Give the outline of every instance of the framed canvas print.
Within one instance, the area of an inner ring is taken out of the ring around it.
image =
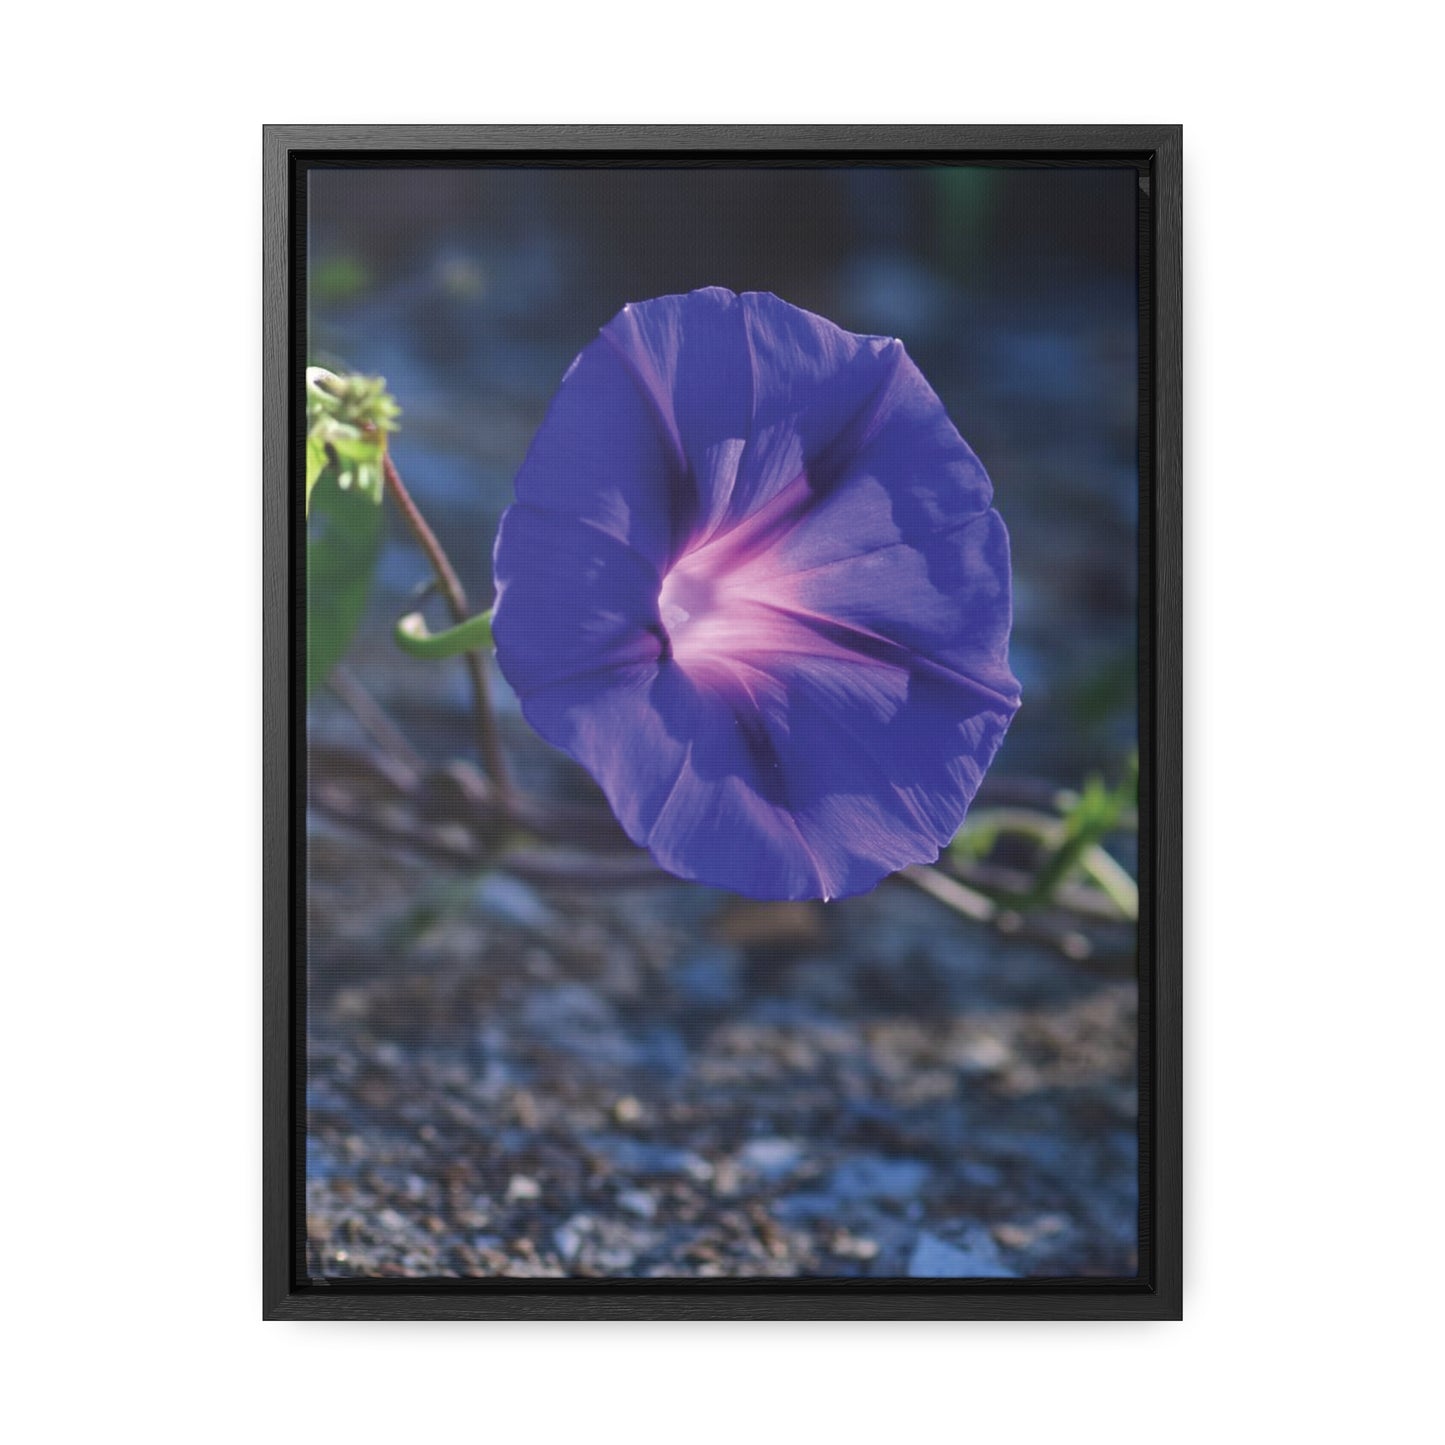
[[[1180,133],[1176,127],[269,127],[265,134],[266,638],[265,1311],[269,1318],[1179,1318],[1180,1308]]]

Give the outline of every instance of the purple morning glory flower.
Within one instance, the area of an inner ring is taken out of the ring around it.
[[[572,364],[530,449],[496,539],[494,632],[499,663],[534,728],[592,772],[626,832],[669,872],[757,898],[835,898],[865,891],[902,866],[933,860],[957,830],[1020,701],[1006,657],[1011,614],[1008,541],[987,474],[898,340],[854,335],[770,295],[713,288],[626,306]]]

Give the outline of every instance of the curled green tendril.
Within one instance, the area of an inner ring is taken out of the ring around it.
[[[470,618],[456,626],[437,633],[431,633],[421,612],[412,612],[402,617],[395,626],[394,637],[397,645],[411,656],[426,660],[444,660],[465,652],[482,649],[489,650],[493,646],[492,615],[489,611]]]

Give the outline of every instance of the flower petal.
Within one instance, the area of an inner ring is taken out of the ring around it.
[[[727,503],[750,426],[752,386],[751,360],[735,294],[717,287],[668,297],[626,307],[601,330],[601,336],[630,371],[663,436],[667,438],[675,471],[687,478],[673,504],[685,510],[679,522],[690,536]]]
[[[504,513],[496,542],[494,568],[497,591],[493,625],[499,663],[510,685],[522,696],[540,686],[605,669],[656,659],[666,650],[666,637],[658,618],[657,601],[660,584],[656,569],[641,555],[589,521],[559,516],[519,502]]]
[[[844,897],[871,889],[886,875],[908,865],[932,862],[958,829],[1015,710],[947,677],[889,664],[865,665],[792,653],[789,657],[759,660],[771,680],[771,702],[762,706],[791,812],[820,870],[827,897]]]
[[[523,714],[540,735],[578,761],[600,785],[619,823],[633,841],[642,847],[683,763],[687,742],[669,733],[652,698],[660,671],[656,663],[634,663],[546,684],[520,697]]]
[[[542,688],[522,700],[524,713],[538,732],[578,760],[598,781],[624,830],[640,846],[649,846],[660,865],[673,873],[760,898],[817,898],[824,887],[808,847],[778,790],[779,766],[744,696],[711,687],[670,662],[627,666]]]
[[[1007,530],[998,514],[991,509],[949,529],[903,536],[893,518],[881,519],[876,505],[880,488],[871,480],[854,479],[837,493],[831,504],[788,537],[771,561],[781,574],[774,590],[786,593],[797,611],[889,641],[935,668],[968,679],[1001,702],[1017,707],[1020,689],[1008,665],[1007,648],[1011,625],[1010,564]],[[853,555],[790,570],[797,562],[819,555],[812,538],[835,526],[845,533],[857,550]]]
[[[673,444],[654,409],[614,347],[599,337],[583,350],[565,376],[516,478],[517,500],[537,508],[586,520],[634,549],[660,568],[672,555],[693,508],[681,504],[685,488]]]
[[[891,390],[902,347],[886,338],[855,336],[766,292],[737,296],[718,287],[626,307],[602,332],[633,372],[690,480],[694,495],[690,546],[737,524],[790,485],[826,464],[850,429],[866,427],[877,402]]]
[[[697,879],[760,899],[796,899],[827,896],[828,883],[791,810],[771,740],[747,699],[726,688],[710,688],[671,663],[662,668],[653,698],[670,734],[687,740],[685,754],[671,788],[648,833],[647,844],[661,866],[682,877]]]
[[[836,471],[856,449],[896,386],[900,361],[905,360],[900,342],[888,338],[854,335],[813,314],[789,305],[770,293],[746,293],[739,300],[753,371],[751,431],[728,516],[734,522],[767,504],[790,484],[802,479],[816,492],[833,484]]]

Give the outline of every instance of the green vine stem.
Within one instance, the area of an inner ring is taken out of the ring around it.
[[[490,649],[493,645],[490,611],[473,617],[457,626],[435,633],[430,631],[423,615],[418,611],[403,616],[394,627],[394,638],[398,646],[410,655],[423,660],[444,660],[473,649]]]

